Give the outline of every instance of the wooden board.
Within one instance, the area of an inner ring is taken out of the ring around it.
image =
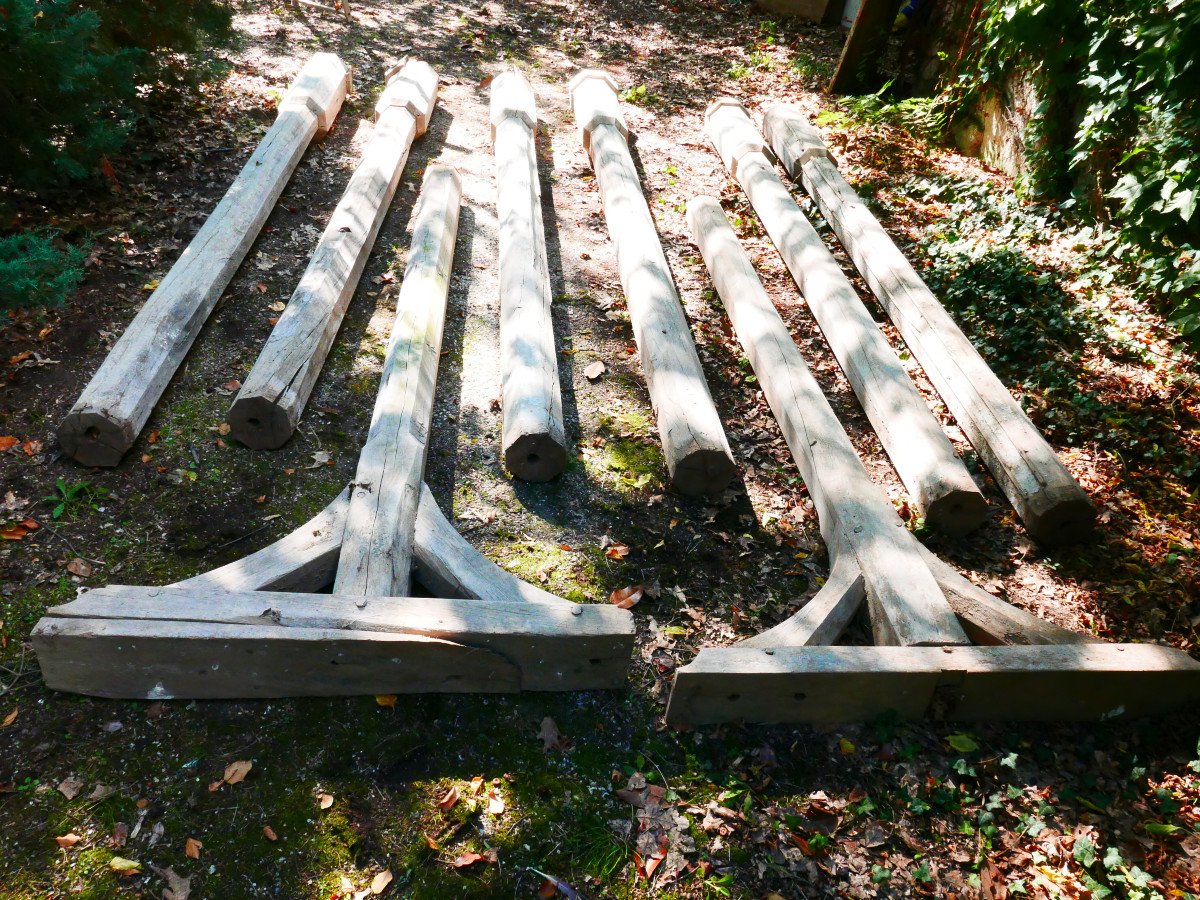
[[[844,45],[836,69],[828,87],[829,93],[839,94],[869,93],[877,90],[883,85],[882,62],[886,53],[889,36],[896,16],[902,4],[902,0],[861,0],[858,12]]]
[[[732,454],[706,381],[683,309],[627,144],[627,134],[612,78],[599,70],[583,70],[572,79],[570,87],[574,115],[589,153],[600,191],[609,235],[616,248],[618,269],[671,480],[677,489],[686,494],[715,494],[725,489],[736,470]]]
[[[552,301],[535,142],[537,114],[532,88],[521,73],[512,69],[496,77],[491,84],[491,118],[496,166],[500,304],[500,342],[503,422],[501,449],[506,468],[516,477],[540,483],[555,478],[565,468],[567,451],[552,314]]]
[[[377,115],[374,134],[331,217],[297,286],[233,403],[227,418],[233,436],[253,449],[275,449],[282,446],[294,432],[343,319],[393,197],[421,121],[427,120],[436,100],[438,75],[428,64],[410,59],[387,83],[396,102],[388,105]]]
[[[866,721],[887,713],[907,719],[929,717],[961,721],[1056,720],[1100,721],[1120,717],[1163,713],[1194,704],[1200,697],[1200,665],[1180,650],[1147,644],[1100,644],[1041,647],[814,647],[774,649],[705,648],[692,663],[678,670],[666,717],[671,723],[698,725],[732,721],[810,723]]]
[[[619,686],[623,681],[634,642],[632,615],[613,606],[548,603],[513,604],[473,600],[411,597],[371,597],[363,607],[361,597],[283,592],[230,592],[191,588],[151,588],[112,585],[84,593],[77,600],[52,608],[47,614],[50,618],[119,619],[208,622],[225,625],[270,625],[291,628],[419,635],[484,649],[500,654],[522,672],[521,685],[524,690],[569,690]]]
[[[454,168],[434,164],[426,168],[405,275],[398,297],[396,318],[386,355],[369,436],[361,452],[350,498],[334,592],[362,596],[403,596],[409,591],[413,555],[413,540],[423,478],[450,278],[461,203],[461,182]]]
[[[520,689],[520,671],[498,654],[437,639],[405,634],[281,627],[269,625],[216,625],[208,623],[109,619],[67,619],[43,618],[31,634],[46,685],[55,690],[119,699],[232,699],[449,692],[509,693]]]
[[[821,137],[797,108],[777,104],[766,113],[765,130],[774,150],[790,175],[800,181],[814,200],[950,410],[1034,538],[1050,545],[1085,540],[1094,525],[1095,508],[1074,478],[867,207],[842,177],[826,153],[820,152]]]
[[[349,88],[349,71],[334,54],[319,53],[311,57],[281,104],[276,120],[211,215],[123,333],[60,426],[57,435],[65,454],[85,465],[115,466],[133,443],[258,234],[313,137],[333,123]]]
[[[852,553],[847,551],[840,555],[833,565],[826,583],[799,611],[779,624],[752,637],[738,642],[737,647],[764,649],[791,646],[817,646],[834,644],[842,634],[860,608],[866,596],[865,582]]]
[[[988,513],[985,500],[890,345],[828,248],[793,198],[768,157],[764,139],[737,99],[720,97],[706,111],[706,132],[730,172],[739,182],[808,303],[810,309],[909,494],[931,527],[958,536],[977,528]]]
[[[689,202],[688,216],[694,236],[743,349],[752,366],[817,509],[825,544],[850,556],[865,580],[877,642],[907,645],[969,643],[920,554],[919,545],[868,474],[834,412],[805,363],[715,198],[700,196]]]

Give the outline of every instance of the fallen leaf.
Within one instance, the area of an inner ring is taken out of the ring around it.
[[[286,305],[283,301],[277,301],[269,305],[269,309],[274,312],[280,312],[285,311]]]
[[[57,790],[68,800],[74,799],[80,792],[85,785],[82,781],[73,777],[68,777],[57,785]]]
[[[117,792],[116,788],[102,784],[97,784],[87,798],[89,801],[100,801],[112,796]]]
[[[188,837],[185,842],[185,854],[189,859],[198,860],[200,857],[200,852],[203,846],[202,842],[192,837]]]
[[[476,776],[471,780],[469,788],[470,794],[473,796],[477,796],[482,789],[484,782],[484,776]]]
[[[560,746],[561,739],[561,735],[555,721],[549,716],[543,718],[538,736],[543,742],[545,752]]]
[[[334,797],[330,794],[322,792],[317,795],[319,806],[320,809],[325,810],[331,808],[334,802]]]
[[[226,422],[221,422],[217,427],[218,433],[223,436],[230,434],[231,426]]]
[[[308,468],[317,468],[323,465],[332,465],[333,461],[332,454],[327,451],[318,451],[311,454],[313,462]]]
[[[456,786],[452,786],[438,802],[438,806],[444,811],[448,811],[456,805],[459,799],[459,792]]]
[[[247,760],[239,760],[231,763],[226,767],[224,775],[224,782],[231,785],[239,783],[243,781],[252,768],[252,762]]]
[[[109,840],[111,846],[118,848],[123,847],[127,842],[129,835],[129,826],[122,822],[115,825]]]
[[[590,381],[594,382],[600,379],[606,371],[606,364],[602,361],[595,361],[586,367],[584,371],[585,377]]]
[[[468,851],[460,854],[452,861],[451,865],[456,868],[460,868],[472,865],[483,860],[485,858],[480,854]]]
[[[493,815],[502,815],[505,809],[505,803],[503,798],[494,787],[488,794],[488,812]]]
[[[142,866],[140,862],[117,856],[113,856],[109,861],[109,867],[114,871],[123,875],[131,875],[141,871]]]
[[[617,606],[621,609],[630,609],[638,603],[642,599],[644,592],[642,585],[633,585],[628,587],[615,590],[609,595],[609,602]]]
[[[376,875],[371,882],[371,892],[377,895],[383,892],[393,880],[393,876],[390,870],[384,870]]]
[[[262,294],[267,293],[268,287],[265,283],[259,282],[256,285],[257,290]]]
[[[29,440],[22,443],[22,449],[26,455],[31,456],[41,452],[43,448],[43,442],[40,440]]]
[[[73,832],[68,833],[68,834],[56,837],[55,840],[59,847],[64,848],[70,848],[79,842],[84,839],[75,833]]]
[[[382,695],[375,695],[375,700],[378,706],[386,708],[395,708],[397,701],[397,696],[394,694],[384,694]]]
[[[19,707],[14,707],[12,711],[8,714],[5,717],[0,725],[0,727],[8,727],[12,725],[18,717],[19,711]]]
[[[433,838],[426,833],[423,832],[422,834],[429,848],[434,851],[438,851],[441,849],[439,843]]]
[[[149,433],[147,437],[147,442],[151,444],[157,443],[160,437],[160,432],[156,430]]]
[[[10,357],[8,361],[10,365],[16,365],[32,356],[32,351],[25,350]]]
[[[66,569],[70,574],[84,578],[89,577],[93,574],[94,570],[93,566],[87,561],[77,556],[67,564]]]
[[[270,825],[264,825],[262,830],[265,837],[271,841],[276,841],[278,837],[275,831]]]
[[[19,444],[20,440],[14,436],[0,436],[0,452],[6,451]]]
[[[22,525],[16,524],[0,530],[0,539],[9,540],[22,540],[28,534],[29,530]]]
[[[630,547],[621,543],[614,543],[605,550],[606,557],[612,559],[624,559],[630,554]]]
[[[144,464],[148,463],[152,461],[152,457],[148,454],[143,454],[141,457],[141,462]]]
[[[238,391],[242,386],[240,381],[236,379],[232,379],[223,385],[224,389],[231,392]]]

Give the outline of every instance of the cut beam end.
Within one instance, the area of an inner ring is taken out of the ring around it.
[[[489,119],[494,143],[497,126],[505,119],[511,117],[521,120],[531,129],[536,128],[537,118],[537,109],[532,89],[528,81],[522,73],[514,69],[501,74],[494,79],[491,85]]]
[[[292,109],[308,109],[318,118],[318,137],[324,136],[331,128],[351,87],[351,71],[336,54],[323,52],[312,55],[279,106],[280,113]]]
[[[547,482],[552,480],[564,471],[566,463],[566,449],[548,433],[527,433],[519,435],[504,451],[504,464],[510,473],[523,480],[533,482]]]
[[[972,481],[969,487],[948,489],[943,494],[926,502],[924,512],[924,516],[927,524],[941,533],[953,537],[963,536],[979,528],[988,516],[988,503]]]
[[[726,448],[700,448],[692,451],[674,461],[667,459],[672,485],[683,494],[691,496],[711,496],[719,493],[726,488],[736,473],[736,468]]]
[[[1096,520],[1096,511],[1093,504],[1076,482],[1070,481],[1053,488],[1047,488],[1025,499],[1024,508],[1019,510],[1025,527],[1034,539],[1047,546],[1062,546],[1086,540],[1093,532]]]
[[[57,434],[61,446],[65,454],[83,465],[112,467],[118,465],[124,454],[135,441],[137,430],[131,422],[113,417],[85,406],[81,407],[77,405],[59,427]]]
[[[833,160],[819,131],[810,124],[806,115],[796,107],[777,102],[766,111],[763,130],[771,146],[778,151],[780,161],[791,178],[798,179],[802,166],[811,159],[822,158]]]
[[[294,432],[297,423],[288,415],[289,411],[265,396],[246,396],[239,394],[229,411],[227,419],[231,435],[249,448],[257,450],[272,450],[281,448]]]
[[[419,138],[425,133],[436,102],[439,78],[436,71],[425,61],[410,59],[388,70],[385,76],[386,86],[375,107],[376,120],[389,108],[400,108],[408,110],[416,123],[415,136]]]

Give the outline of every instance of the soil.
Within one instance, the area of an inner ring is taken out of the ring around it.
[[[703,192],[721,198],[772,296],[872,474],[923,541],[989,590],[1058,624],[1117,640],[1159,640],[1194,650],[1196,484],[1116,461],[1092,435],[1057,448],[1101,506],[1103,529],[1093,545],[1048,553],[1031,542],[913,360],[905,363],[984,490],[994,513],[978,533],[954,542],[925,531],[775,250],[701,133],[704,106],[718,91],[740,96],[755,116],[770,99],[789,99],[813,113],[840,107],[820,91],[841,46],[839,30],[776,19],[747,4],[715,2],[373,2],[354,2],[350,21],[306,7],[248,8],[237,16],[238,46],[215,59],[213,78],[172,105],[114,161],[116,181],[66,197],[22,201],[14,225],[53,224],[91,248],[85,284],[64,310],[12,315],[1,329],[0,433],[21,439],[0,456],[4,526],[30,518],[39,526],[0,547],[1,718],[13,711],[0,733],[0,896],[162,896],[170,875],[187,878],[191,897],[353,897],[386,870],[393,896],[535,896],[546,872],[593,896],[911,896],[1095,895],[1089,877],[1130,896],[1142,872],[1150,891],[1195,890],[1200,881],[1194,712],[1156,721],[1055,727],[879,723],[830,729],[731,726],[678,732],[661,721],[673,671],[704,645],[727,644],[780,622],[817,591],[829,567],[812,504],[719,305],[683,217],[686,200]],[[225,564],[277,539],[325,506],[352,477],[369,421],[423,167],[435,159],[460,169],[464,195],[426,476],[443,510],[478,549],[527,580],[569,599],[600,603],[625,586],[644,585],[629,691],[561,696],[413,696],[233,703],[99,701],[46,691],[26,639],[45,608],[103,583],[164,584]],[[353,68],[355,88],[330,136],[312,147],[137,442],[115,470],[83,469],[60,455],[53,431],[138,308],[222,195],[272,119],[279,95],[314,50],[336,51]],[[221,435],[224,414],[294,286],[366,140],[383,70],[409,53],[434,65],[443,82],[428,134],[418,140],[353,302],[295,437],[278,452],[252,452]],[[605,67],[623,88],[634,155],[740,474],[721,498],[694,501],[671,493],[595,183],[571,117],[565,83],[581,67]],[[502,469],[494,166],[487,118],[488,78],[514,64],[533,82],[541,117],[537,138],[566,425],[575,449],[564,476],[547,486],[513,482]],[[834,152],[900,241],[919,258],[923,234],[951,213],[903,188],[915,178],[943,174],[1012,190],[1004,178],[944,148],[930,148],[889,127],[832,127]],[[1183,448],[1196,424],[1193,396],[1158,368],[1109,359],[1086,377],[1115,394],[1117,371],[1169,406]],[[1118,293],[1152,349],[1168,341],[1155,315]],[[628,826],[645,821],[670,852],[657,863]],[[1057,243],[1030,253],[1047,272],[1073,264]],[[668,805],[629,806],[647,785],[663,787]],[[227,764],[252,760],[246,780],[220,786]],[[544,746],[539,734],[547,717],[563,737]],[[608,369],[596,383],[582,374],[597,359]],[[120,875],[113,858],[134,860],[139,871]],[[867,642],[867,627],[856,622],[846,640]],[[487,792],[503,798],[503,812],[488,812]]]

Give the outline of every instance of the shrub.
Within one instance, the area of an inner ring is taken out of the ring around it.
[[[19,187],[38,189],[94,173],[104,157],[120,149],[133,125],[145,114],[147,102],[169,81],[187,78],[190,71],[180,53],[197,50],[209,42],[229,37],[230,13],[222,0],[0,0],[0,108],[0,177]]]
[[[53,233],[31,231],[0,238],[0,311],[31,306],[61,306],[82,279],[84,252],[77,248],[62,244]]]

